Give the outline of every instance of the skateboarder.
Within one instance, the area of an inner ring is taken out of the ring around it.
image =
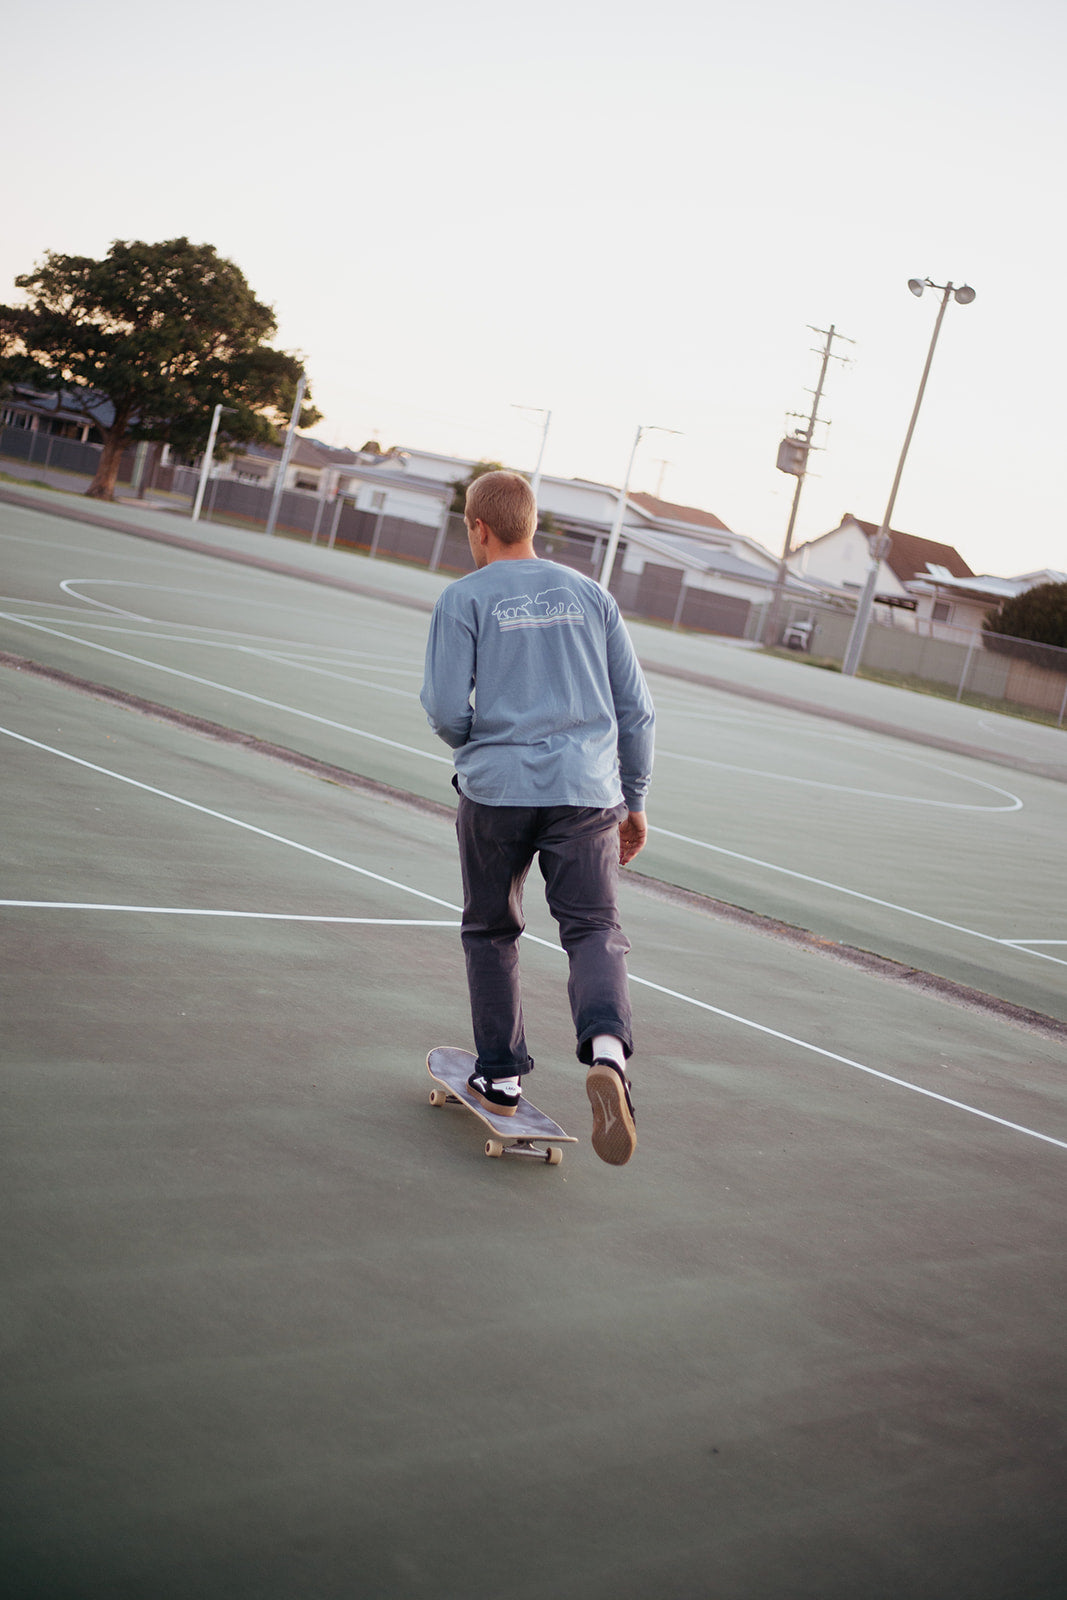
[[[600,1158],[617,1166],[628,1161],[636,1145],[633,1108],[625,1067],[633,1048],[625,956],[630,947],[617,913],[617,872],[644,847],[647,829],[644,808],[652,767],[654,708],[616,602],[588,577],[535,555],[536,504],[530,485],[518,474],[496,470],[476,479],[467,492],[465,518],[475,570],[442,592],[431,619],[421,700],[433,730],[453,749],[459,802],[457,828],[464,893],[462,931],[477,1060],[469,1085],[485,1108],[506,1115],[517,1107],[522,1077],[533,1069],[524,1031],[517,944],[523,930],[522,889],[535,854],[569,962],[569,998],[594,1121],[593,1146]]]

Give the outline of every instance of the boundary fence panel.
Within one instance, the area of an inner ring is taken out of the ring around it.
[[[880,617],[878,606],[868,632],[860,671],[995,705],[1023,707],[1064,724],[1067,713],[1067,649],[920,621],[903,609]],[[451,513],[437,526],[358,508],[349,499],[332,500],[305,490],[285,490],[280,501],[277,530],[319,543],[407,561],[459,575],[473,570],[463,516]],[[610,588],[626,614],[659,624],[757,643],[768,605],[685,584],[681,569],[649,562],[639,574],[624,570],[619,563]],[[102,447],[39,431],[3,425],[0,429],[0,456],[46,469],[91,477],[98,463]],[[855,615],[850,605],[790,600],[782,611],[782,638],[794,624],[809,624],[807,653],[829,664],[842,662]],[[201,515],[204,521],[222,520],[255,529],[266,526],[273,488],[216,475],[209,479]],[[604,540],[551,530],[537,536],[543,555],[593,577],[598,573]],[[193,502],[200,479],[197,470],[177,463],[164,468],[154,461],[147,476],[151,490]],[[119,481],[132,482],[136,450],[127,448],[120,464]]]

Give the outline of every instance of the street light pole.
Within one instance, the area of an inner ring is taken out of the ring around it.
[[[907,287],[919,298],[927,286],[939,290],[942,296],[922,376],[882,522],[871,549],[871,563],[859,603],[842,665],[843,675],[855,675],[860,662],[873,607],[875,590],[880,563],[890,548],[889,530],[905,462],[916,424],[942,323],[949,299],[953,296],[959,304],[969,304],[975,299],[975,291],[966,284],[956,287],[950,282],[943,286],[934,285],[930,280],[911,279]]]
[[[541,442],[536,465],[531,482],[533,493],[536,501],[539,492],[543,462],[552,415],[551,410],[513,404],[512,408],[541,415],[544,419],[541,434]]]
[[[283,490],[285,477],[296,439],[296,430],[301,412],[307,381],[306,376],[302,374],[299,380],[286,437],[278,467],[265,532],[268,537],[274,535]]]
[[[202,462],[196,495],[191,515],[191,521],[195,523],[199,520],[207,481],[212,463],[213,453],[221,415],[224,408],[221,403],[215,406],[206,447]]]
[[[672,434],[679,434],[679,430],[660,427],[656,425],[640,425],[636,432],[627,467],[623,486],[619,493],[614,521],[610,532],[598,583],[607,592],[619,542],[624,516],[631,475],[638,447],[644,434],[653,431]]]

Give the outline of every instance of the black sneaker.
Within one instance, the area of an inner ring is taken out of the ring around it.
[[[501,1116],[510,1116],[516,1113],[521,1096],[519,1090],[506,1090],[499,1088],[490,1080],[480,1073],[474,1073],[468,1080],[468,1087],[484,1109]]]
[[[596,1058],[587,1071],[586,1089],[593,1113],[592,1145],[597,1155],[608,1164],[621,1165],[628,1163],[636,1148],[635,1114],[630,1093],[631,1087],[622,1070],[615,1062],[605,1058]]]

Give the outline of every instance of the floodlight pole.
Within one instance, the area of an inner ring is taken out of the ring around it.
[[[213,453],[221,415],[224,408],[221,403],[215,406],[200,472],[197,490],[191,515],[191,521],[195,523],[199,520],[207,481],[212,463]]]
[[[276,475],[268,518],[265,530],[267,537],[274,534],[284,486],[285,477],[296,439],[296,430],[301,412],[307,383],[306,375],[301,375],[297,386],[296,393],[286,437]]]
[[[927,279],[908,282],[912,292],[921,295],[925,286],[941,290],[942,297],[919,387],[882,522],[871,547],[871,563],[857,609],[841,669],[843,675],[856,675],[870,622],[880,564],[890,547],[890,526],[896,499],[906,459],[916,424],[942,323],[949,299],[953,294],[963,305],[974,299],[974,292],[965,285],[957,287],[950,282],[943,286],[936,286]]]
[[[610,532],[598,583],[604,590],[608,591],[621,533],[631,475],[638,447],[644,434],[653,431],[678,435],[680,431],[655,425],[640,425],[636,432],[628,463],[622,488],[619,493],[614,521]]]

